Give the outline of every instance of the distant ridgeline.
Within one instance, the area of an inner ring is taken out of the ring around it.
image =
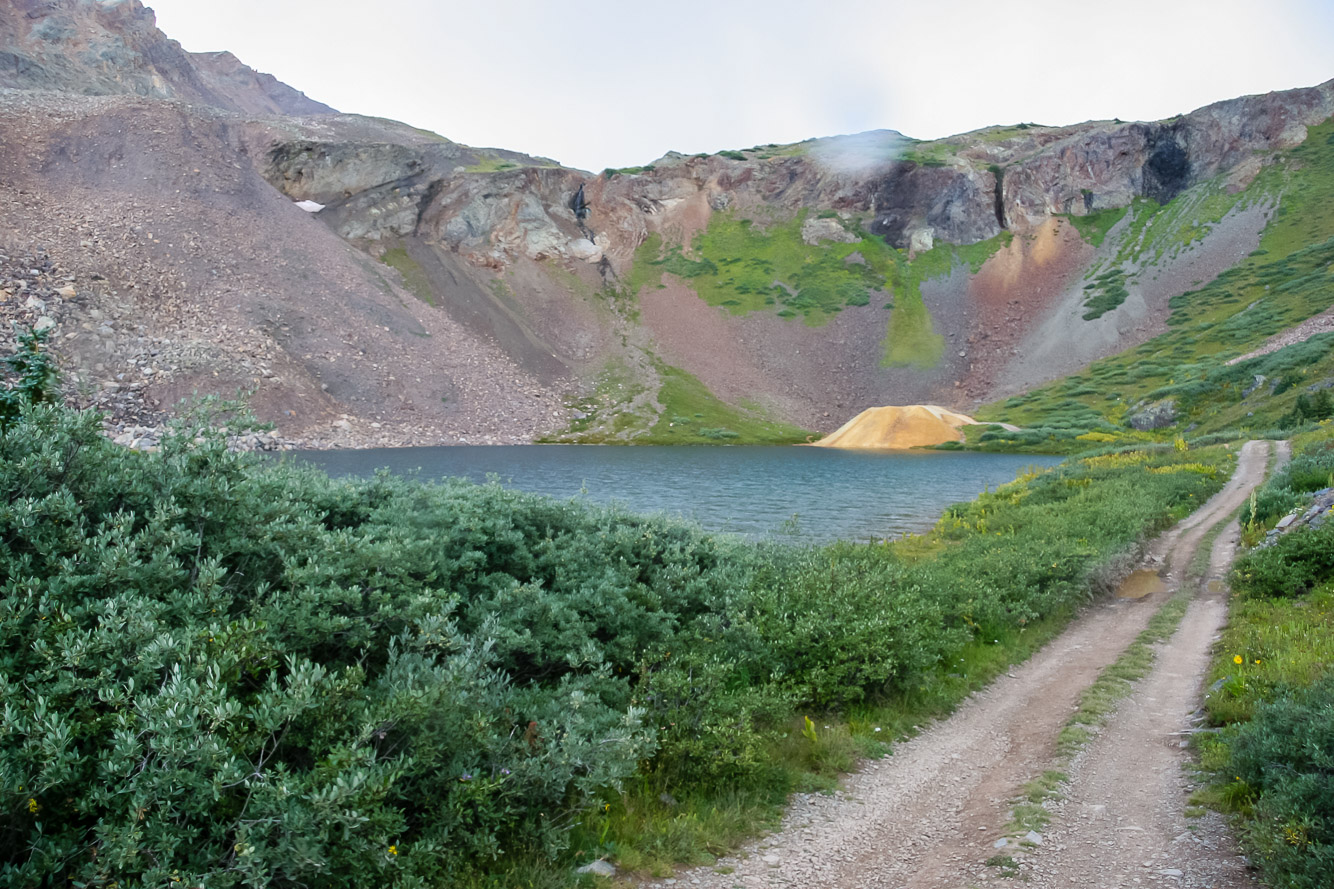
[[[697,155],[670,153],[648,165],[592,174],[518,152],[473,148],[395,121],[337,113],[225,54],[188,54],[161,32],[141,2],[0,0],[0,110],[13,137],[0,145],[8,182],[25,195],[0,224],[0,247],[37,238],[78,287],[53,342],[81,382],[124,387],[149,408],[168,409],[183,394],[255,389],[254,408],[285,437],[322,445],[536,441],[697,443],[810,441],[870,407],[925,403],[1023,428],[980,431],[965,446],[1073,449],[1093,443],[1310,421],[1324,411],[1315,399],[1329,372],[1320,337],[1219,369],[1329,307],[1333,84],[1228,100],[1161,122],[999,126],[925,143],[888,130]]]

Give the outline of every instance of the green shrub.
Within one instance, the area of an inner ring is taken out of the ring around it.
[[[1259,703],[1252,720],[1238,729],[1231,748],[1231,769],[1236,780],[1256,799],[1253,819],[1247,823],[1246,835],[1257,854],[1253,856],[1270,885],[1306,889],[1323,889],[1334,884],[1334,676],[1329,676],[1309,688],[1280,690],[1272,701]]]
[[[321,887],[456,885],[491,879],[525,854],[553,861],[570,840],[569,826],[585,820],[630,779],[695,790],[781,788],[788,772],[774,759],[773,742],[796,713],[905,694],[944,672],[968,642],[1066,609],[1088,595],[1092,573],[1219,482],[1198,467],[1175,471],[1176,454],[1080,462],[1009,485],[942,519],[938,559],[900,560],[892,546],[843,544],[820,549],[748,544],[683,523],[455,481],[424,485],[385,475],[349,482],[231,452],[201,414],[184,420],[151,455],[117,447],[101,436],[99,417],[46,404],[34,393],[0,432],[0,793],[0,885],[298,885]]]
[[[842,545],[807,554],[785,573],[783,581],[758,590],[754,602],[756,627],[767,644],[766,668],[795,698],[822,708],[837,708],[862,700],[905,690],[911,682],[932,669],[970,636],[961,627],[944,628],[946,599],[924,581],[929,577],[922,570],[909,568],[865,546]]]
[[[1334,524],[1328,523],[1318,529],[1302,529],[1283,535],[1271,546],[1251,552],[1237,562],[1232,575],[1233,590],[1245,595],[1281,597],[1293,597],[1303,595],[1319,584],[1334,578]]]
[[[0,432],[16,422],[23,405],[51,403],[55,397],[56,368],[46,347],[49,331],[36,332],[29,331],[18,333],[18,349],[12,354],[0,358]]]
[[[1297,506],[1308,501],[1303,495],[1329,487],[1334,479],[1334,444],[1327,443],[1295,456],[1257,494],[1257,518],[1266,523],[1271,523]]]

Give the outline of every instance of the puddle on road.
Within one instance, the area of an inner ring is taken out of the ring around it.
[[[1167,586],[1155,570],[1140,570],[1132,573],[1124,580],[1118,589],[1116,594],[1118,598],[1129,599],[1140,599],[1151,594],[1167,591]]]
[[[1226,592],[1227,588],[1223,580],[1217,579],[1212,579],[1206,585],[1206,591],[1212,594],[1221,594]]]

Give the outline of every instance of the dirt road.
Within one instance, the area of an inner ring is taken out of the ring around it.
[[[1251,442],[1242,448],[1234,478],[1213,499],[1154,543],[1150,558],[1163,563],[1168,590],[1138,600],[1114,599],[1097,604],[1033,658],[970,699],[954,715],[898,747],[890,758],[866,763],[835,796],[800,796],[779,831],[715,866],[681,874],[673,883],[726,889],[792,886],[927,889],[1012,884],[989,860],[996,856],[1019,788],[1057,763],[1056,739],[1085,688],[1136,638],[1154,612],[1181,584],[1195,552],[1209,531],[1237,510],[1264,476],[1269,443]],[[1202,582],[1177,634],[1160,648],[1152,673],[1141,681],[1113,718],[1067,769],[1070,782],[1044,834],[1017,854],[1015,874],[1038,887],[1122,887],[1158,885],[1196,889],[1242,889],[1253,885],[1221,822],[1213,815],[1186,822],[1185,745],[1212,641],[1227,615],[1221,585]],[[1235,531],[1219,536],[1206,580],[1223,577],[1235,545]],[[1002,851],[1017,849],[1012,838]]]

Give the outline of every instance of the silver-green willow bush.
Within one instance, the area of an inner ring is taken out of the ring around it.
[[[28,398],[0,432],[0,886],[444,886],[475,879],[517,853],[559,856],[571,823],[636,774],[677,788],[773,781],[768,741],[798,709],[833,708],[918,687],[976,635],[1037,618],[1084,598],[1090,571],[1219,484],[1206,474],[1070,468],[950,511],[953,541],[938,558],[907,565],[885,547],[842,545],[821,549],[745,544],[677,522],[458,482],[424,484],[387,477],[346,482],[228,452],[222,437],[188,420],[153,455],[120,449],[100,436],[98,418]]]

